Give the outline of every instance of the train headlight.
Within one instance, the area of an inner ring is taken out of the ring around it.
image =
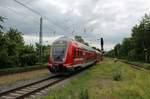
[[[65,60],[65,58],[63,58],[63,63]]]

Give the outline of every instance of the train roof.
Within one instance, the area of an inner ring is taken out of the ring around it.
[[[65,41],[68,42],[73,40],[67,37],[63,36],[64,37],[61,37],[55,40],[54,43],[61,40],[61,41]]]
[[[72,42],[77,46],[86,50],[91,51],[97,51],[91,47],[76,41],[70,38],[63,36],[65,37],[61,37],[57,39],[53,42],[53,44],[58,41],[61,41]]]

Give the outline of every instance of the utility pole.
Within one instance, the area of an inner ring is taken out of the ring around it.
[[[40,17],[40,26],[39,39],[39,43],[40,47],[39,58],[41,64],[42,62],[42,57],[43,55],[42,50],[42,45],[43,41],[42,37],[43,39],[42,28],[43,23],[42,20],[43,22],[42,17]]]

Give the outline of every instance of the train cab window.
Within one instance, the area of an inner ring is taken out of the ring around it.
[[[62,60],[65,56],[67,47],[67,43],[63,43],[59,44],[61,43],[55,43],[57,44],[53,45],[52,50],[52,57],[53,57],[55,61],[62,61]]]

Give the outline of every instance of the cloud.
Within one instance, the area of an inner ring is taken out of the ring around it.
[[[124,37],[129,37],[131,34],[131,29],[141,18],[145,13],[149,13],[150,9],[150,1],[148,0],[94,0],[17,0],[27,5],[38,12],[43,16],[43,34],[45,38],[46,37],[51,38],[53,35],[55,31],[57,35],[63,35],[67,36],[72,37],[75,35],[81,35],[87,41],[92,41],[93,45],[98,45],[99,43],[98,38],[103,37],[105,41],[105,49],[107,50],[111,49],[114,45],[121,42]],[[27,9],[18,4],[12,0],[1,0],[0,3],[0,15],[4,16],[8,18],[5,22],[5,27],[7,28],[12,26],[17,28],[26,36],[25,41],[27,38],[31,38],[34,36],[38,38],[39,32],[39,18],[41,17],[33,13]],[[26,40],[32,42],[38,41],[38,39],[34,40]]]
[[[35,43],[39,43],[39,37],[35,36],[28,36],[24,35],[23,37],[26,44],[36,45],[35,44]],[[43,37],[43,44],[46,45],[50,45],[57,39],[61,37],[62,36],[55,36],[51,37]]]

